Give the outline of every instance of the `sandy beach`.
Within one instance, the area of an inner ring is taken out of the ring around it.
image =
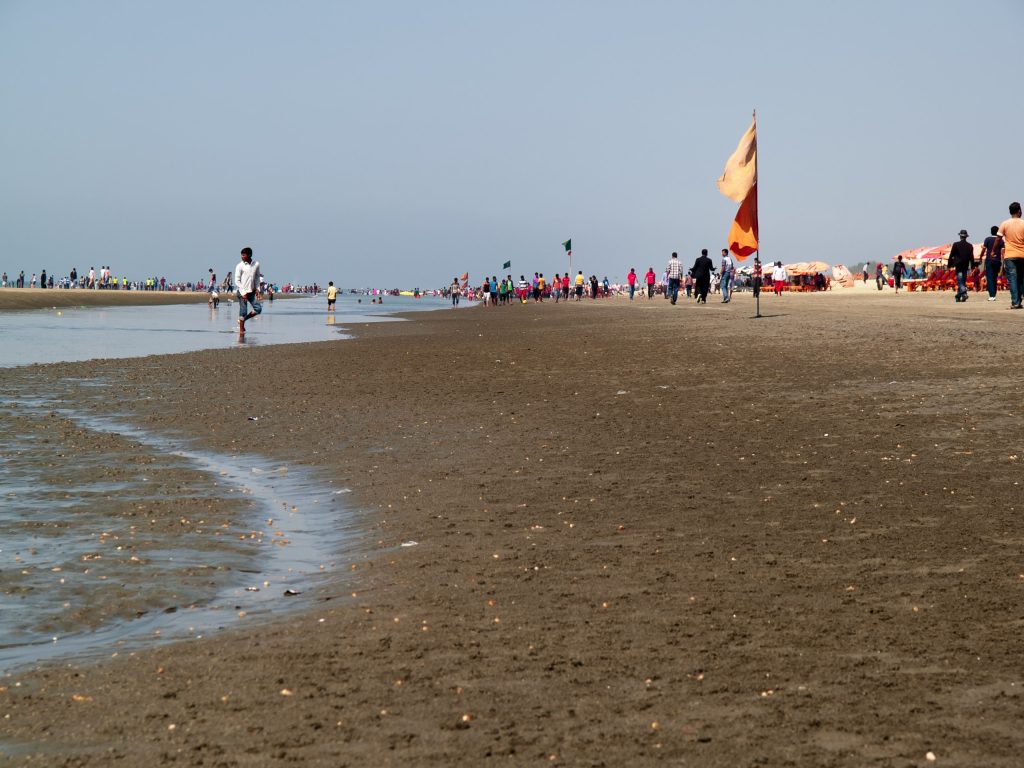
[[[749,293],[727,305],[614,300],[419,313],[408,322],[356,326],[354,340],[0,370],[0,389],[18,382],[105,381],[109,398],[130,420],[219,451],[303,464],[350,488],[364,537],[362,553],[309,610],[257,626],[240,617],[236,628],[198,641],[125,654],[99,664],[63,664],[0,679],[0,746],[17,764],[54,766],[679,765],[722,766],[1018,766],[1024,703],[1020,463],[1024,460],[1017,374],[1022,315],[976,295],[960,306],[947,294],[894,296],[889,292],[765,297],[757,320]],[[64,293],[81,303],[86,292],[44,291],[48,307]],[[169,503],[144,514],[179,518]],[[213,427],[213,410],[230,416]]]

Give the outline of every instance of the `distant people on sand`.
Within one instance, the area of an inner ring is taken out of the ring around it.
[[[649,300],[652,299],[654,291],[654,287],[656,280],[656,276],[653,270],[653,266],[649,268],[645,275],[645,283],[647,287],[647,296]]]
[[[1009,207],[1010,218],[1001,223],[997,231],[997,235],[1003,246],[1002,262],[1011,296],[1011,309],[1021,309],[1024,298],[1024,221],[1021,217],[1021,204],[1017,202],[1012,202]]]
[[[952,245],[949,255],[947,267],[955,272],[957,285],[957,290],[954,298],[957,303],[965,302],[969,299],[967,283],[968,274],[975,266],[973,251],[973,245],[968,242],[968,232],[963,228],[959,233],[959,241]]]
[[[630,301],[633,301],[636,288],[637,277],[635,268],[631,268],[629,274],[627,275],[627,279]]]
[[[876,264],[876,271],[875,275],[876,279],[876,286],[879,291],[883,290],[886,280],[885,282],[884,270],[883,266],[880,262]]]

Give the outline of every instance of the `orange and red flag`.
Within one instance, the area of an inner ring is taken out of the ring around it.
[[[758,250],[757,162],[756,114],[749,129],[743,135],[735,152],[731,155],[717,184],[720,193],[741,204],[730,230],[728,239],[729,249],[739,260],[743,260]]]

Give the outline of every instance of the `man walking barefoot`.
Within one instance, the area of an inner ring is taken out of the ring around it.
[[[239,335],[244,337],[246,321],[262,313],[262,306],[260,302],[259,288],[261,276],[259,262],[252,260],[252,250],[249,246],[241,250],[241,259],[235,269],[236,296],[239,307]],[[246,310],[251,306],[251,311]]]

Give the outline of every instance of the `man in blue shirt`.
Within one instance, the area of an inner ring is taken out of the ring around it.
[[[988,301],[995,301],[999,276],[1002,266],[1003,243],[1001,238],[997,237],[998,226],[991,226],[991,236],[985,238],[983,246],[983,254],[987,289],[989,296]]]

